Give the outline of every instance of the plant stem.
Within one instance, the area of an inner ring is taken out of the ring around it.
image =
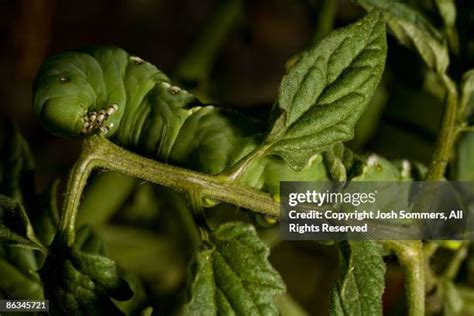
[[[84,140],[82,152],[79,159],[73,167],[69,175],[62,216],[60,222],[60,239],[70,245],[74,240],[74,226],[80,199],[88,178],[93,169],[101,168],[122,173],[126,175],[136,177],[151,182],[175,189],[177,191],[185,193],[196,191],[200,192],[200,197],[212,199],[232,204],[274,217],[279,217],[280,213],[279,203],[275,202],[270,195],[251,188],[246,187],[227,181],[224,177],[207,175],[202,173],[168,165],[137,155],[118,146],[98,135],[92,135]]]
[[[192,45],[187,51],[176,71],[175,78],[182,83],[195,84],[198,91],[194,91],[202,99],[207,102],[207,89],[206,85],[211,71],[217,56],[230,33],[234,28],[241,17],[244,8],[244,4],[242,0],[226,0],[219,4],[212,16],[208,19],[203,27],[200,31]]]
[[[425,264],[425,292],[429,292],[433,290],[436,286],[438,281],[437,278],[432,270],[430,265],[430,261],[432,257],[436,252],[439,248],[439,243],[435,242],[428,242],[424,244],[423,251],[424,258]]]
[[[449,262],[448,265],[443,274],[443,278],[447,279],[448,280],[453,280],[456,276],[462,263],[466,257],[468,253],[468,251],[469,241],[463,241],[462,245],[457,249],[454,255]]]
[[[435,254],[439,247],[439,243],[433,242],[427,242],[426,244],[425,242],[423,253],[424,251],[424,256],[426,259],[430,258]]]
[[[338,1],[330,0],[324,0],[320,5],[318,9],[318,16],[317,20],[316,31],[315,31],[311,42],[311,46],[315,45],[318,42],[325,36],[333,30],[334,26],[334,22],[336,15],[338,7]]]
[[[425,265],[423,253],[423,245],[421,241],[406,241],[386,240],[383,243],[386,248],[394,252],[398,258],[405,274],[405,284],[407,293],[408,309],[408,316],[421,316],[425,315]]]
[[[446,106],[441,128],[437,141],[431,164],[429,167],[426,180],[431,181],[437,181],[443,178],[452,150],[455,140],[459,132],[458,123],[459,116],[458,115],[458,102],[457,89],[455,83],[445,74],[440,75],[447,92],[446,102]]]
[[[83,149],[79,158],[72,168],[68,176],[66,191],[63,204],[63,210],[60,218],[58,234],[58,240],[60,244],[66,244],[70,247],[74,241],[74,225],[81,196],[88,179],[94,167],[85,150]]]
[[[439,181],[444,177],[445,171],[453,150],[453,146],[462,126],[462,122],[460,118],[458,106],[458,96],[456,84],[447,74],[444,73],[439,75],[446,89],[446,104],[441,127],[436,144],[432,160],[426,178],[427,181]],[[404,256],[402,249],[399,249],[399,258],[401,263],[407,274],[407,288],[409,305],[411,306],[410,311],[410,315],[424,315],[425,288],[434,286],[433,277],[430,270],[424,271],[429,268],[429,261],[425,261],[421,240],[418,247],[421,248],[418,260],[422,263],[417,265]],[[429,258],[436,249],[436,246],[431,249],[425,250],[429,256],[425,260],[429,260]],[[423,310],[417,311],[417,304],[422,305],[418,307]],[[426,284],[426,279],[430,280],[430,284]],[[422,299],[422,304],[417,301]]]

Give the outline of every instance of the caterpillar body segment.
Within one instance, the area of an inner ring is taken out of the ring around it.
[[[67,52],[49,58],[42,66],[34,84],[34,110],[47,130],[56,135],[71,137],[97,132],[127,149],[160,161],[211,174],[217,174],[229,168],[258,146],[265,132],[256,122],[238,113],[217,106],[200,104],[192,94],[172,84],[168,77],[151,64],[118,48],[112,47],[97,47],[73,52]],[[327,180],[328,176],[321,156],[315,158],[311,164],[301,171],[293,171],[280,157],[268,156],[254,161],[239,180],[243,184],[267,191],[277,197],[279,190],[279,181],[284,180],[299,180],[312,181]]]

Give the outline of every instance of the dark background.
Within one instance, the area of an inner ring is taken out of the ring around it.
[[[59,139],[46,133],[40,126],[32,111],[32,82],[42,61],[51,54],[94,44],[119,46],[151,62],[168,74],[172,74],[194,39],[216,5],[216,1],[114,0],[59,1],[55,0],[26,0],[22,1],[0,1],[0,21],[2,44],[0,55],[0,96],[1,116],[15,119],[20,126],[21,131],[28,137],[37,160],[39,175],[47,178],[57,176],[73,163],[78,147],[77,142]],[[241,22],[229,35],[216,61],[216,68],[212,76],[219,80],[226,78],[221,96],[222,102],[243,106],[270,106],[275,97],[279,81],[284,72],[284,64],[287,58],[305,46],[311,35],[311,19],[305,4],[294,1],[249,1],[245,7],[245,14],[241,18]]]
[[[72,1],[46,0],[0,0],[0,36],[1,40],[0,61],[0,120],[7,118],[15,121],[29,142],[36,160],[36,179],[38,188],[41,192],[54,178],[64,178],[80,152],[80,141],[75,139],[64,139],[48,134],[40,125],[32,110],[32,83],[42,61],[50,55],[63,51],[91,45],[116,45],[151,62],[172,77],[186,54],[219,5],[219,1],[205,0],[200,1],[144,0],[94,0]],[[253,110],[264,115],[271,107],[276,97],[279,83],[285,71],[285,63],[291,56],[305,48],[312,42],[317,21],[318,1],[267,0],[263,1],[244,1],[244,7],[237,22],[226,37],[216,57],[209,78],[209,97],[217,103]],[[315,314],[326,314],[328,309],[329,293],[336,275],[337,259],[334,247],[315,247],[313,243],[302,243],[297,246],[289,242],[279,245],[279,251],[274,251],[272,261],[288,282],[289,290],[298,301]],[[350,1],[341,1],[337,15],[337,24],[345,25],[364,13]],[[175,298],[167,301],[166,297],[160,299],[164,310]],[[297,264],[292,258],[299,257]],[[158,257],[153,260],[164,260]]]
[[[116,45],[151,62],[173,78],[177,79],[177,69],[203,29],[212,23],[213,15],[221,2],[217,0],[192,1],[152,0],[94,0],[72,1],[48,0],[0,0],[0,108],[0,118],[12,118],[19,124],[22,132],[28,137],[37,160],[40,186],[64,172],[73,162],[79,147],[77,142],[58,138],[45,133],[32,113],[32,82],[43,60],[54,53],[92,45]],[[245,1],[236,21],[219,46],[209,72],[207,95],[212,101],[227,106],[256,109],[260,112],[270,109],[276,97],[279,83],[285,71],[285,63],[298,52],[312,44],[322,35],[318,33],[323,0],[258,0]],[[439,124],[440,102],[431,96],[418,93],[426,84],[423,64],[416,54],[389,38],[389,53],[383,83],[378,92],[382,99],[370,133],[361,140],[357,140],[353,147],[359,151],[374,151],[391,158],[409,158],[424,162],[428,161]],[[352,0],[333,0],[338,3],[334,21],[334,27],[344,26],[362,16],[363,12]],[[432,15],[433,5],[431,0],[416,1],[406,0],[425,12],[435,25],[441,25],[440,17]],[[457,18],[469,27],[459,27],[462,36],[472,36],[473,15],[460,9]],[[467,69],[472,60],[464,58],[450,68]],[[459,1],[459,7],[470,7],[469,2]],[[420,112],[428,117],[420,121]]]
[[[195,42],[202,29],[211,23],[213,14],[221,2],[216,0],[191,1],[153,0],[94,0],[72,1],[48,0],[0,0],[0,125],[6,118],[15,120],[31,145],[36,161],[37,186],[41,191],[54,178],[63,178],[76,159],[80,149],[80,141],[55,137],[44,131],[32,111],[32,83],[40,65],[45,58],[55,53],[91,45],[116,45],[151,62],[173,78],[177,78],[178,67]],[[264,117],[276,98],[279,83],[285,71],[285,64],[292,56],[314,43],[319,23],[322,1],[314,0],[257,0],[243,2],[242,12],[221,44],[207,78],[206,97],[216,103],[240,108]],[[370,130],[349,145],[358,152],[375,152],[392,159],[406,158],[425,163],[429,161],[439,125],[442,100],[436,94],[436,86],[426,89],[426,68],[415,53],[401,46],[389,36],[389,53],[384,77],[377,93],[379,99],[374,118],[363,119]],[[336,276],[337,258],[334,247],[317,246],[308,242],[283,242],[272,253],[272,261],[283,276],[293,297],[313,314],[326,314],[329,292]],[[397,303],[403,298],[403,287],[400,269],[393,267],[387,274],[388,287],[384,299],[386,309],[398,310]],[[338,2],[334,23],[335,27],[344,26],[362,16],[364,12],[350,0],[333,0]],[[465,27],[473,24],[474,18],[469,10],[459,10],[462,38],[472,38],[473,28]],[[466,69],[474,61],[460,56],[451,68],[456,79],[456,69]],[[405,1],[417,4],[426,13],[432,12],[431,1]],[[440,26],[439,16],[429,16],[435,25]],[[467,6],[470,1],[459,1],[459,7]]]
[[[0,36],[1,40],[0,61],[1,76],[0,81],[0,116],[14,119],[20,126],[21,131],[27,136],[37,159],[40,186],[61,174],[72,164],[79,148],[77,142],[57,138],[46,133],[40,126],[32,111],[32,82],[43,60],[54,53],[92,45],[116,45],[149,61],[171,76],[203,27],[208,23],[220,1],[124,0],[95,0],[73,1],[45,0],[0,0]],[[287,59],[310,43],[316,23],[317,1],[268,0],[264,1],[246,1],[239,20],[229,33],[216,57],[209,80],[213,99],[222,104],[243,107],[270,108],[276,96],[279,82],[285,70],[284,66]],[[345,24],[363,12],[349,1],[341,1],[338,14],[339,23]]]

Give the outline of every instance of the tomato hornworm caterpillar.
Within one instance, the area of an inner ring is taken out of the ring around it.
[[[112,47],[98,47],[72,52],[67,52],[51,57],[42,65],[34,84],[34,110],[47,130],[57,135],[73,137],[98,132],[125,148],[158,160],[211,174],[217,174],[229,168],[257,147],[264,137],[265,130],[254,121],[240,114],[212,105],[203,105],[190,93],[172,84],[167,76],[151,64],[118,48]],[[304,181],[316,181],[327,180],[329,176],[321,155],[317,155],[306,168],[300,171],[292,170],[281,158],[274,156],[265,156],[252,163],[239,180],[244,184],[277,195],[279,191],[279,182],[283,180]]]

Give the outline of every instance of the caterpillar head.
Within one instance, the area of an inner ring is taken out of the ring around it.
[[[60,136],[73,137],[95,132],[100,132],[109,136],[116,131],[124,114],[127,103],[139,100],[153,87],[157,80],[168,80],[165,75],[152,65],[136,57],[128,55],[123,49],[112,47],[98,47],[75,52],[67,52],[51,57],[42,65],[34,83],[34,110],[45,128],[50,132]]]
[[[75,136],[80,135],[83,128],[84,122],[83,118],[89,110],[90,105],[96,103],[96,92],[89,82],[84,69],[78,65],[78,61],[88,58],[77,53],[66,53],[52,57],[47,60],[42,66],[34,82],[34,112],[39,118],[44,127],[51,133],[62,136]]]

